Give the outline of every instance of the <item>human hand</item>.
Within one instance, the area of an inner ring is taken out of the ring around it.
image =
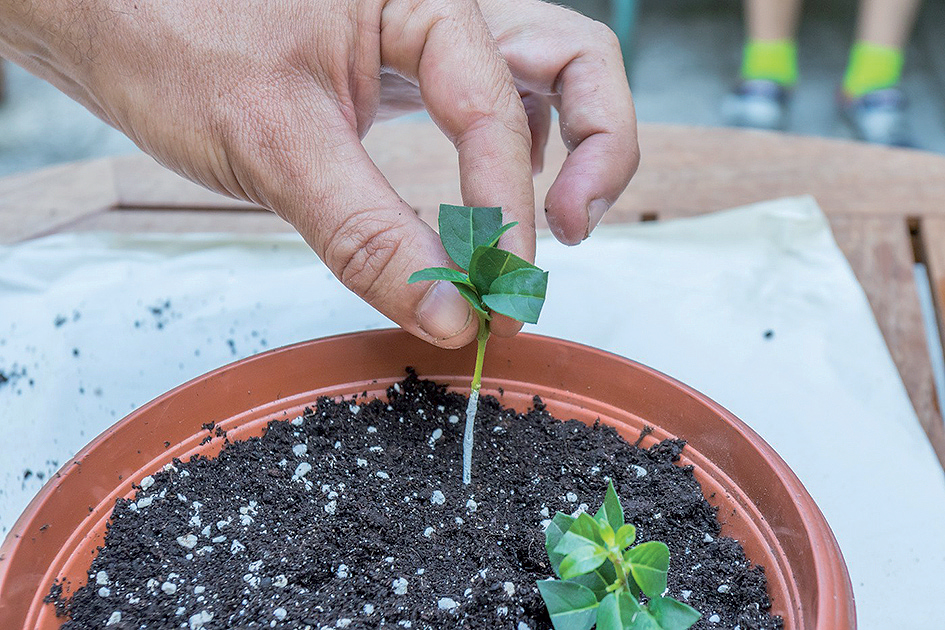
[[[534,194],[530,174],[540,166],[549,131],[551,104],[560,111],[562,134],[571,153],[546,198],[547,219],[558,239],[573,245],[585,237],[627,184],[638,162],[632,105],[616,40],[609,30],[571,11],[531,0],[323,0],[318,3],[284,0],[260,3],[251,10],[233,0],[203,3],[108,0],[37,0],[0,7],[0,52],[61,87],[168,167],[209,188],[268,207],[292,224],[346,286],[408,331],[447,348],[463,346],[475,337],[477,321],[450,284],[406,285],[412,271],[449,263],[436,235],[394,191],[359,143],[376,118],[422,103],[458,150],[463,201],[467,205],[502,205],[506,220],[521,224],[503,238],[502,247],[534,260]],[[514,334],[519,324],[498,316],[492,327],[497,334]]]

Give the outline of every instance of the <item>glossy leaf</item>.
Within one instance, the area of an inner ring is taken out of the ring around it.
[[[560,568],[561,577],[566,580],[578,576],[583,575],[595,570],[603,564],[607,557],[607,551],[604,547],[591,543],[578,548],[571,552],[561,561]]]
[[[630,571],[634,580],[648,597],[654,598],[662,596],[667,587],[667,573],[669,565],[669,549],[664,543],[656,541],[649,541],[631,548],[624,554],[624,559],[630,563]]]
[[[594,624],[597,614],[598,601],[593,592],[589,589],[577,583],[557,580],[545,580],[537,582],[537,586],[549,612],[555,630],[589,630]]]
[[[554,550],[558,543],[574,522],[575,518],[561,512],[557,512],[552,519],[545,532],[545,547],[547,552],[555,574],[560,576],[559,567],[566,554],[555,552]]]
[[[487,246],[492,247],[496,246],[501,236],[510,229],[518,224],[518,222],[512,222],[504,225],[491,236],[486,244]]]
[[[591,545],[602,546],[603,542],[600,537],[598,524],[587,513],[581,513],[575,519],[568,531],[564,534],[554,550],[555,552],[566,555],[585,545]]]
[[[481,301],[481,299],[475,289],[464,283],[459,283],[453,282],[462,297],[482,316],[487,319],[491,319],[491,317]]]
[[[663,630],[687,630],[701,618],[701,614],[693,608],[670,597],[656,597],[649,600],[647,607],[649,612]]]
[[[521,258],[509,252],[485,246],[480,246],[473,252],[469,270],[469,276],[472,283],[483,296],[492,292],[491,287],[494,281],[502,275],[522,269],[539,269]]]
[[[597,630],[627,630],[633,627],[634,618],[644,610],[639,604],[628,592],[622,591],[608,594],[599,604],[596,621]]]
[[[570,578],[568,581],[575,582],[584,586],[593,591],[600,601],[608,594],[607,587],[616,582],[616,574],[613,566],[610,561],[606,561],[596,569],[586,574]]]
[[[408,284],[424,281],[434,281],[443,280],[472,286],[471,282],[466,274],[451,268],[441,267],[429,267],[413,273],[408,280]]]
[[[635,527],[631,524],[625,524],[617,530],[615,545],[621,550],[632,544],[635,540]]]
[[[473,252],[477,247],[490,245],[490,241],[502,228],[502,216],[501,209],[497,207],[472,207],[441,204],[438,221],[440,238],[448,255],[463,270],[469,270]]]
[[[483,303],[494,311],[523,322],[537,323],[545,298],[548,273],[535,269],[521,269],[502,275],[492,283],[488,294],[483,296]]]
[[[595,520],[608,523],[615,533],[625,524],[624,511],[617,495],[612,481],[609,481],[605,494],[603,503],[601,507],[594,516]]]

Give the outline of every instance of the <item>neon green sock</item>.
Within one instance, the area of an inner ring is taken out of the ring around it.
[[[788,39],[781,40],[749,40],[744,47],[741,77],[746,80],[759,79],[774,81],[785,87],[793,87],[798,77],[796,41]]]
[[[851,50],[849,61],[843,81],[843,89],[847,96],[854,98],[860,97],[869,92],[895,86],[899,81],[901,75],[904,59],[903,52],[899,49],[860,41],[855,43]]]

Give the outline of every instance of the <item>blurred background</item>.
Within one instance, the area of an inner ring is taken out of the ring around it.
[[[740,84],[746,32],[743,3],[739,0],[570,0],[569,5],[612,26],[623,40],[639,121],[710,126],[747,122],[722,111]],[[0,105],[0,176],[61,162],[137,151],[133,144],[49,85],[7,62],[3,62],[3,99]],[[860,6],[858,0],[810,0],[802,5],[796,40],[797,81],[784,108],[778,126],[790,133],[853,138],[855,129],[838,113],[838,94],[846,73]],[[898,123],[905,125],[909,145],[945,154],[945,45],[941,42],[945,26],[945,0],[863,0],[885,3],[887,11],[908,13],[919,3],[916,19],[905,17],[910,35],[903,47],[901,76],[896,85],[909,101]],[[752,106],[772,95],[756,90],[747,94]],[[899,107],[887,98],[872,107]],[[767,0],[775,5],[793,0]],[[879,20],[891,21],[888,13]]]

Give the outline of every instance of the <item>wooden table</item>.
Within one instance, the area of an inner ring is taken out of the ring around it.
[[[881,329],[923,427],[944,467],[945,463],[945,428],[937,401],[931,363],[913,269],[915,262],[924,262],[929,270],[939,329],[945,336],[945,156],[833,140],[748,131],[644,125],[639,133],[643,162],[629,189],[606,216],[605,222],[635,222],[688,216],[778,197],[812,194],[828,216],[837,241],[866,292]],[[146,231],[223,231],[246,232],[287,231],[291,228],[273,215],[254,206],[218,196],[181,179],[144,156],[129,156],[64,165],[0,180],[0,242],[8,243],[56,232],[86,230]],[[434,225],[439,202],[460,200],[455,155],[451,145],[427,122],[401,122],[378,126],[364,142],[400,194]],[[535,180],[539,204],[566,152],[559,141],[550,145],[546,171]]]

